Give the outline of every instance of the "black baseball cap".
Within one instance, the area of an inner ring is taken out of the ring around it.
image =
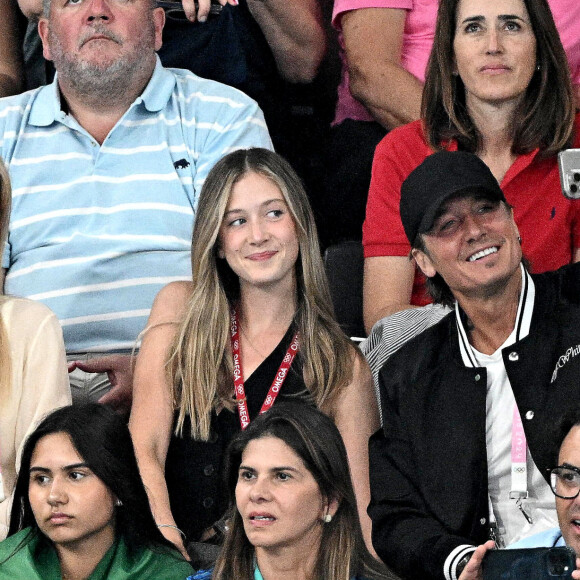
[[[470,194],[474,193],[483,194],[490,200],[506,202],[505,197],[497,181],[485,163],[474,154],[461,151],[440,151],[428,156],[404,181],[401,188],[400,213],[403,226],[409,242],[413,245],[418,235],[429,231],[432,227],[437,211],[446,200],[461,193]]]

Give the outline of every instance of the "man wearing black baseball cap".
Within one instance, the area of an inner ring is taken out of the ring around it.
[[[552,425],[580,395],[580,265],[570,265],[553,272],[532,277],[523,264],[519,233],[499,185],[483,161],[470,153],[444,151],[431,155],[402,183],[400,207],[402,222],[412,247],[412,257],[427,277],[433,300],[453,307],[451,314],[407,343],[386,362],[379,375],[383,428],[370,439],[371,504],[368,511],[373,521],[373,544],[380,557],[404,578],[462,580],[474,577],[491,538],[500,546],[558,524],[552,492],[545,477],[557,458],[557,443],[551,436]]]

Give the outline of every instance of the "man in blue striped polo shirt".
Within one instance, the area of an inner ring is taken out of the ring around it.
[[[42,301],[55,311],[62,324],[69,358],[72,362],[71,384],[75,400],[98,399],[122,406],[130,401],[130,353],[146,321],[154,296],[167,282],[190,278],[190,242],[198,195],[208,171],[219,158],[233,149],[252,146],[272,147],[263,116],[256,104],[238,90],[197,77],[186,71],[163,68],[154,52],[160,47],[165,13],[151,0],[44,0],[44,13],[38,25],[46,58],[54,62],[57,73],[54,83],[40,89],[0,100],[0,155],[8,165],[14,189],[9,241],[3,260],[6,292]],[[106,373],[98,376],[87,375],[84,371]]]

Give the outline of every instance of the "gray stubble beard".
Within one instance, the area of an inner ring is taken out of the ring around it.
[[[132,53],[126,54],[109,63],[101,64],[84,61],[65,52],[59,38],[49,27],[49,39],[51,54],[60,81],[65,83],[75,94],[85,102],[99,109],[114,107],[118,105],[125,104],[128,94],[132,94],[133,85],[138,77],[145,79],[152,73],[151,60],[154,54],[152,47],[154,43],[154,31],[152,26],[148,34],[144,32]],[[151,52],[151,57],[146,56]]]

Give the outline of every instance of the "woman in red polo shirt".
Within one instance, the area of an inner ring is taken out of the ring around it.
[[[410,172],[430,154],[439,149],[460,149],[476,153],[488,165],[500,184],[507,200],[514,207],[514,215],[522,236],[522,246],[534,272],[552,270],[577,259],[580,245],[580,206],[562,196],[556,154],[564,148],[580,145],[574,138],[576,123],[573,93],[565,54],[546,0],[442,0],[439,8],[435,40],[427,72],[422,107],[422,120],[396,129],[389,133],[376,149],[363,236],[365,251],[365,323],[368,330],[379,319],[400,310],[430,302],[423,284],[408,256],[410,249],[399,216],[400,185]]]

